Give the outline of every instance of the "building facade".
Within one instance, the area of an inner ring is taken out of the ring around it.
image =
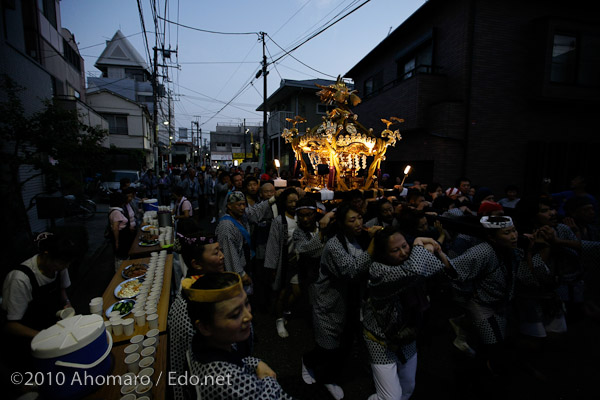
[[[85,103],[84,62],[78,50],[74,35],[68,29],[61,27],[60,1],[56,0],[32,1],[3,1],[0,9],[0,74],[10,78],[25,90],[18,93],[25,113],[30,115],[43,109],[45,101],[50,100],[67,109],[77,109],[82,122],[93,127],[106,128],[107,124],[98,113]],[[24,206],[28,208],[34,197],[44,191],[44,176],[37,176],[39,171],[30,166],[22,166],[19,177],[21,182],[25,182],[21,193]],[[31,231],[36,232],[43,231],[49,227],[50,221],[38,218],[36,208],[32,207],[27,212],[27,217]],[[9,229],[14,232],[26,231],[20,226],[18,230]]]
[[[551,177],[557,188],[568,186],[569,178],[578,173],[590,174],[597,169],[592,158],[600,149],[600,140],[595,133],[595,111],[600,100],[600,17],[583,1],[563,2],[498,0],[431,0],[426,3],[345,74],[353,79],[363,101],[355,110],[362,124],[377,130],[381,125],[380,118],[399,117],[406,121],[399,126],[403,139],[387,152],[384,172],[401,176],[405,164],[414,165],[412,178],[428,182],[437,181],[448,187],[460,176],[468,176],[474,184],[491,186],[498,197],[507,184],[516,184],[526,191],[536,191],[544,177]]]
[[[88,102],[95,110],[101,114],[108,124],[109,138],[109,144],[118,148],[124,149],[141,150],[145,156],[146,165],[152,166],[154,158],[153,149],[155,148],[154,143],[154,137],[152,127],[152,119],[146,106],[105,89],[100,90],[88,93],[87,98]]]
[[[88,94],[105,89],[146,107],[150,115],[154,116],[154,104],[152,74],[144,59],[119,29],[114,35],[112,39],[108,41],[105,48],[94,65],[102,73],[97,77],[88,77]],[[155,164],[159,157],[165,161],[168,157],[172,137],[175,130],[173,126],[174,116],[173,104],[170,100],[170,95],[162,84],[157,84],[157,120],[158,132],[153,159],[148,160],[150,166]]]
[[[259,135],[262,131],[262,126],[256,125],[244,124],[235,125],[223,124],[217,124],[216,130],[210,132],[210,160],[211,166],[215,167],[220,165],[227,166],[239,165],[246,161],[255,161],[258,157],[258,149]]]

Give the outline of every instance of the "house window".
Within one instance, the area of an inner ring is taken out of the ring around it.
[[[67,82],[67,95],[73,97],[77,99],[80,99],[81,97],[80,92],[75,89],[69,84]]]
[[[64,38],[63,41],[63,48],[65,60],[79,72],[81,72],[81,61],[79,55],[68,43]]]
[[[419,73],[433,73],[433,46],[431,40],[430,40],[420,45],[413,51],[408,53],[397,61],[398,79],[403,80],[408,79]]]
[[[130,79],[134,79],[135,81],[142,82],[146,81],[145,76],[143,70],[137,69],[133,69],[125,68],[125,73],[126,77]]]
[[[141,95],[137,95],[137,102],[148,103],[153,103],[153,96]]]
[[[57,22],[56,9],[55,0],[38,0],[38,4],[41,11],[44,16],[56,30],[57,27]]]
[[[327,112],[331,112],[337,106],[333,105],[321,104],[323,103],[319,104],[317,104],[317,108],[316,113],[319,114],[326,114]]]
[[[574,35],[563,35],[555,34],[554,38],[552,56],[551,81],[561,83],[575,83],[576,77],[576,60],[577,40]]]
[[[572,33],[554,34],[550,80],[556,83],[574,84],[590,86],[600,86],[600,51],[600,36],[583,33],[578,34]]]
[[[371,95],[375,93],[381,89],[383,85],[383,75],[382,71],[380,71],[365,80],[364,85],[364,95],[367,96]]]
[[[127,115],[119,114],[103,114],[103,116],[107,121],[109,125],[109,134],[123,135],[127,135],[128,133]]]
[[[219,151],[227,151],[227,143],[223,142],[217,142],[216,145],[216,150]]]

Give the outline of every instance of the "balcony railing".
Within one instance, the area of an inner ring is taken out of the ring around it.
[[[292,129],[292,123],[287,121],[286,122],[286,118],[294,119],[294,113],[286,111],[277,111],[275,112],[271,112],[269,118],[267,132],[270,138],[281,134],[285,128]]]
[[[373,90],[371,93],[364,95],[364,100],[377,95],[391,88],[396,86],[402,82],[417,75],[422,74],[429,74],[427,75],[439,74],[442,68],[440,67],[429,65],[418,65],[412,69],[401,74],[395,79],[386,83],[382,86]]]

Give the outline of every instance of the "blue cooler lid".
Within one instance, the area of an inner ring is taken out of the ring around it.
[[[86,346],[92,342],[105,332],[105,326],[104,321],[101,316],[93,314],[91,315],[77,315],[59,321],[54,325],[46,329],[39,332],[33,339],[31,343],[32,354],[35,358],[42,359],[56,358],[76,351]]]

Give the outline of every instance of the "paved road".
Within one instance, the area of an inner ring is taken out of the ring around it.
[[[444,285],[434,285],[431,292],[432,302],[427,328],[419,343],[419,355],[416,390],[413,399],[545,399],[600,399],[600,391],[597,386],[600,376],[600,322],[587,317],[570,323],[568,333],[562,337],[551,340],[543,351],[537,354],[519,347],[514,352],[514,368],[509,378],[491,378],[476,361],[462,355],[451,345],[453,337],[448,318],[456,314]],[[308,319],[296,316],[290,320],[287,328],[291,336],[284,340],[277,336],[274,317],[268,313],[254,311],[254,321],[256,336],[255,355],[263,359],[277,372],[279,381],[287,392],[300,399],[331,399],[328,393],[321,384],[307,385],[302,382],[300,372],[302,354],[311,349],[314,343]],[[103,236],[107,213],[107,205],[99,205],[97,216],[88,221],[66,221],[66,224],[84,225],[89,235],[89,248],[82,264],[73,276],[72,300],[77,310],[86,310],[90,298],[101,295],[114,273],[111,247],[105,245]],[[345,380],[341,384],[348,400],[367,398],[374,390],[364,346],[359,339],[350,355],[344,369]],[[215,229],[204,218],[201,223],[205,230]]]

